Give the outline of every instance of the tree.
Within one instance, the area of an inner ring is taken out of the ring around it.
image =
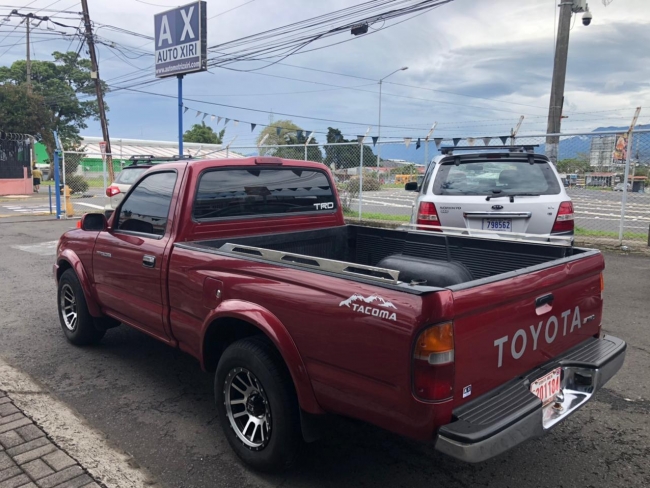
[[[557,162],[557,168],[558,172],[567,174],[571,174],[584,173],[591,171],[591,166],[586,154],[582,153],[578,153],[577,158],[569,158],[561,160]]]
[[[348,145],[331,145],[325,147],[326,156],[324,163],[331,168],[333,163],[335,169],[358,167],[360,163],[361,151],[359,145],[355,139],[348,140],[343,137],[340,130],[328,126],[327,141],[329,144],[340,143],[357,143]],[[376,156],[370,147],[363,145],[363,167],[376,167]]]
[[[274,156],[289,159],[296,159],[301,160],[305,159],[304,146],[309,136],[307,132],[302,129],[290,120],[280,120],[265,128],[258,137],[257,144],[259,145],[266,135],[268,135],[264,143],[265,146],[279,146],[274,148],[266,148],[261,150],[262,155]],[[322,153],[315,138],[312,137],[308,146],[307,153],[307,159],[310,161],[323,162]],[[301,145],[304,147],[281,147],[288,145]]]
[[[80,142],[80,131],[87,128],[86,121],[90,118],[99,120],[99,110],[95,94],[94,81],[91,77],[91,61],[80,57],[76,52],[53,52],[53,61],[32,61],[31,67],[33,92],[43,97],[45,106],[52,112],[52,127],[57,131],[65,148],[76,147]],[[26,79],[26,61],[16,61],[9,67],[0,67],[0,83],[18,85],[24,83]],[[42,138],[53,165],[53,154],[55,147],[53,138]],[[88,100],[81,101],[78,96],[90,96]],[[107,92],[107,85],[102,83],[103,92]],[[37,132],[35,126],[30,132]]]
[[[41,142],[52,145],[54,141],[52,131],[53,127],[52,112],[48,109],[42,96],[36,93],[29,93],[25,85],[0,84],[0,131],[27,134],[34,136],[35,140]]]
[[[194,124],[191,129],[185,132],[183,136],[183,141],[190,142],[208,144],[222,144],[225,133],[225,128],[218,133],[217,133],[209,126],[208,126],[203,122],[200,124]]]

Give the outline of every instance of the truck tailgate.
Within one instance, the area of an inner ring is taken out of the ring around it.
[[[594,252],[564,262],[550,268],[524,273],[498,281],[482,283],[467,288],[457,287],[453,292],[455,316],[454,323],[456,373],[453,405],[459,406],[541,365],[587,339],[599,335],[602,315],[601,273],[604,268],[604,259],[600,253]]]

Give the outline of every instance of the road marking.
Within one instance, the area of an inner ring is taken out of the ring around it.
[[[20,213],[37,214],[42,214],[44,213],[49,214],[50,210],[49,204],[45,205],[34,205],[30,206],[22,205],[3,205],[2,207],[12,212]]]
[[[37,254],[41,256],[52,256],[56,254],[56,249],[58,242],[57,240],[53,241],[49,241],[35,244],[25,245],[14,245],[10,247],[26,252]]]
[[[89,207],[97,209],[102,209],[102,211],[105,207],[93,204],[81,202],[73,202],[75,206],[76,205],[80,205]]]
[[[35,422],[59,446],[74,458],[96,479],[110,488],[136,488],[156,486],[151,475],[137,465],[131,456],[110,446],[103,435],[86,424],[85,420],[60,401],[54,399],[50,393],[25,374],[13,368],[0,360],[0,389],[6,392],[16,406]]]

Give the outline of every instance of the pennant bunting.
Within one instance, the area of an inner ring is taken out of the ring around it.
[[[404,142],[407,149],[408,149],[411,143],[412,139],[413,138],[408,137],[406,138],[404,138]]]
[[[214,121],[215,117],[215,115],[211,115],[211,121]]]
[[[204,121],[208,115],[209,114],[205,113],[203,115],[202,121]]]
[[[257,124],[253,123],[249,124],[251,125],[251,132],[253,132],[254,131]]]
[[[196,113],[196,117],[200,117],[198,116],[202,113],[198,111]]]
[[[492,138],[490,137],[486,137],[482,138],[483,141],[485,146],[489,146],[490,143]]]
[[[507,141],[509,136],[501,136],[500,139],[503,145],[505,145]]]
[[[373,136],[372,138],[373,144],[373,146],[377,146],[376,145],[378,141],[378,137],[377,136]]]
[[[303,131],[302,130],[298,130],[297,133],[297,137],[298,139],[302,139],[303,135]]]
[[[217,125],[219,125],[222,119],[221,115],[220,117],[219,115],[217,118]]]
[[[416,144],[416,150],[420,148],[421,146],[421,140],[422,139],[418,138]]]
[[[311,137],[313,133],[313,131],[306,131],[306,139],[312,138]]]
[[[436,146],[437,149],[439,149],[441,145],[442,141],[443,143],[443,138],[434,138],[434,142]]]
[[[234,120],[233,123],[234,121],[234,125],[236,128],[239,123],[239,120]]]
[[[467,138],[468,144],[468,145],[473,147],[475,144],[475,138]]]
[[[188,112],[187,111],[189,110],[189,107],[184,107],[184,114]]]
[[[358,135],[357,138],[359,144],[362,144],[365,137],[366,136],[360,135]]]
[[[454,138],[452,139],[454,147],[456,147],[458,144],[462,139],[460,138]]]
[[[224,127],[227,125],[230,120],[229,118],[226,118],[224,123]]]
[[[281,127],[276,127],[276,132],[277,136],[280,136],[282,129]]]

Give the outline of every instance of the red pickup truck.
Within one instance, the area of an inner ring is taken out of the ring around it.
[[[484,461],[552,428],[587,402],[623,365],[626,343],[601,332],[604,258],[599,251],[557,245],[346,225],[330,171],[323,164],[263,157],[234,160],[178,162],[155,166],[142,175],[108,220],[103,214],[87,214],[78,229],[66,232],[59,241],[54,272],[58,287],[58,306],[62,329],[70,343],[82,345],[99,341],[109,328],[123,323],[196,357],[205,370],[213,372],[216,405],[224,433],[236,453],[248,464],[260,470],[280,470],[294,461],[302,442],[317,439],[319,422],[326,413],[354,417],[408,437],[433,442],[439,451],[468,462]]]

